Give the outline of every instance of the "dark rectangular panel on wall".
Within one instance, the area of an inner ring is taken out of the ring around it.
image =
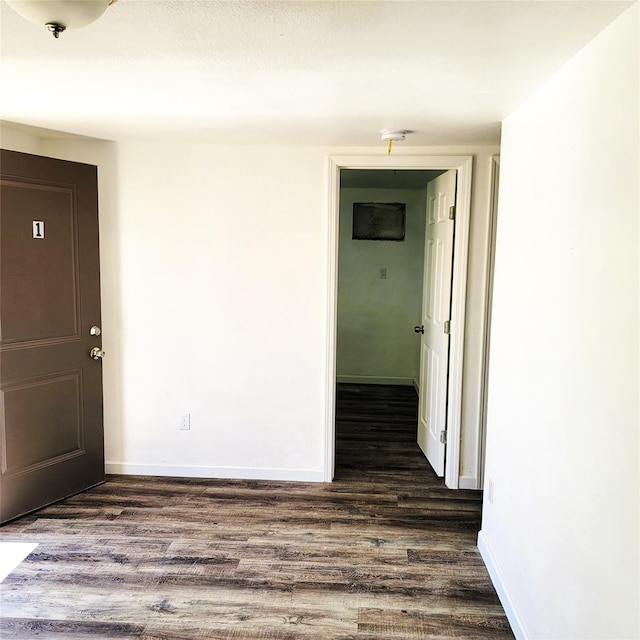
[[[406,221],[406,203],[370,203],[354,202],[353,207],[353,216],[352,239],[361,240],[372,240],[403,241],[405,237]]]

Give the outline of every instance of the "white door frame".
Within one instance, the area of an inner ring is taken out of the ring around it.
[[[363,155],[359,156],[330,156],[328,169],[329,187],[328,306],[327,337],[325,454],[324,459],[324,480],[329,483],[333,478],[335,463],[335,415],[338,260],[339,205],[340,199],[340,169],[370,169],[457,170],[456,213],[452,293],[452,306],[449,371],[447,420],[447,447],[445,467],[445,483],[448,488],[457,489],[459,480],[464,332],[471,197],[472,156],[397,156]]]
[[[477,452],[477,486],[481,489],[484,485],[484,460],[486,437],[490,348],[490,335],[492,311],[493,288],[495,265],[495,253],[497,222],[497,215],[499,188],[500,154],[491,156],[491,184],[489,212],[488,246],[486,268],[487,277],[486,282],[484,328],[483,336],[482,355],[483,368],[480,404],[480,423],[479,444]]]

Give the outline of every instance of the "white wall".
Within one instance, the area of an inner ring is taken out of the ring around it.
[[[494,482],[493,505],[485,498],[480,545],[519,637],[542,639],[640,638],[639,592],[639,316],[638,77],[638,8],[637,4],[610,25],[504,122],[490,369],[486,480]]]
[[[323,454],[326,310],[324,306],[326,225],[324,221],[323,158],[317,150],[285,148],[217,148],[201,145],[121,144],[119,149],[118,170],[122,320],[120,373],[123,381],[123,418],[122,447],[114,463],[123,463],[125,470],[144,470],[229,476],[322,479]],[[178,432],[180,414],[191,413],[191,432]]]
[[[0,147],[4,149],[15,151],[20,151],[25,153],[38,154],[42,154],[42,140],[37,136],[24,132],[0,122]]]
[[[35,135],[26,146],[41,144],[43,155],[98,164],[101,246],[104,363],[105,445],[108,472],[117,472],[320,480],[324,478],[324,461],[328,264],[328,155],[386,153],[383,146],[367,148],[256,147],[150,143],[112,143],[94,140],[39,139]],[[398,155],[475,155],[470,248],[461,470],[474,482],[479,404],[474,403],[481,368],[482,294],[490,157],[496,147],[405,147]],[[191,413],[191,432],[178,431],[180,415]]]
[[[345,188],[340,189],[337,350],[336,364],[338,381],[371,382],[413,384],[419,381],[419,336],[413,332],[413,327],[420,322],[421,312],[426,190],[361,189]],[[406,227],[405,238],[403,242],[352,240],[352,215],[354,202],[401,202],[406,204]],[[380,268],[387,268],[387,279],[380,279]]]

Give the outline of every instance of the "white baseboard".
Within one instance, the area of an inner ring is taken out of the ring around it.
[[[389,385],[410,386],[414,386],[415,382],[412,378],[404,377],[391,377],[369,376],[337,375],[336,379],[338,383],[367,384]]]
[[[496,563],[495,558],[481,530],[478,535],[478,548],[497,593],[513,632],[517,640],[530,640],[530,635],[526,633],[522,620],[510,596],[501,573]]]
[[[478,487],[477,478],[474,476],[460,476],[458,486],[459,489],[465,489],[478,490],[482,487]]]
[[[107,461],[105,465],[105,473],[112,474],[200,478],[233,479],[266,480],[312,482],[325,482],[323,471],[318,470],[259,468],[225,467],[218,467],[137,463],[127,463]]]

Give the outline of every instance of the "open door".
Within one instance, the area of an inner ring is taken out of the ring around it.
[[[415,329],[421,332],[420,361],[418,444],[439,477],[444,476],[445,469],[447,400],[452,277],[456,183],[456,170],[449,170],[427,184],[427,203],[425,233],[425,262],[423,288],[422,325]]]
[[[100,298],[97,194],[97,168],[92,166],[2,150],[0,160],[0,287],[2,291],[0,302],[0,519],[4,522],[104,481],[104,448],[103,439]]]

